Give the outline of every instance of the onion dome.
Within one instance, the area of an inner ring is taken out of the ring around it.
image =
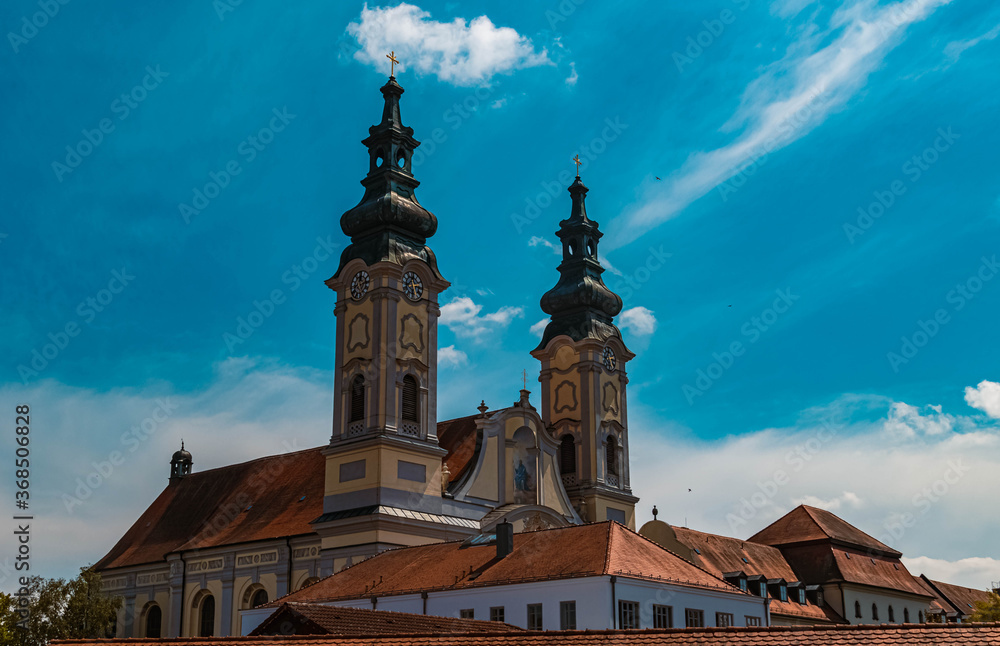
[[[193,464],[192,454],[186,450],[182,439],[181,449],[174,453],[171,460],[171,471],[170,480],[179,479],[191,473]]]
[[[401,123],[399,100],[404,91],[392,75],[381,90],[384,100],[381,122],[369,129],[369,136],[361,142],[369,149],[370,167],[367,175],[361,182],[366,191],[359,204],[343,214],[340,221],[343,232],[350,237],[352,244],[343,252],[337,276],[346,263],[355,258],[362,258],[369,266],[384,260],[402,264],[413,258],[423,259],[437,273],[436,260],[432,251],[425,246],[426,240],[437,231],[437,217],[419,204],[414,194],[419,183],[411,173],[413,152],[420,144],[413,136],[413,130]]]
[[[572,198],[571,217],[560,222],[560,229],[556,234],[562,241],[563,259],[558,268],[560,275],[557,285],[542,296],[541,309],[552,317],[546,328],[539,349],[544,348],[552,338],[564,334],[576,341],[588,338],[604,341],[613,336],[621,338],[621,334],[614,325],[613,318],[622,310],[622,299],[604,284],[601,275],[604,271],[598,259],[598,242],[603,235],[597,223],[587,216],[585,198],[588,190],[578,175],[568,190]]]

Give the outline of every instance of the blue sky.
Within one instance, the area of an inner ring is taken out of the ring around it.
[[[568,212],[567,176],[580,153],[590,215],[602,224],[606,283],[626,299],[620,323],[637,358],[629,364],[633,487],[644,519],[654,501],[670,522],[746,537],[800,502],[823,505],[877,536],[916,508],[922,521],[891,542],[915,560],[915,569],[980,587],[1000,578],[996,519],[978,513],[992,507],[1000,456],[1000,354],[995,322],[1000,309],[998,147],[1000,8],[985,0],[718,1],[603,5],[595,2],[362,4],[346,2],[257,3],[177,2],[161,7],[69,2],[48,18],[36,1],[16,0],[0,9],[6,40],[0,74],[7,110],[2,121],[0,260],[4,278],[0,301],[0,404],[31,403],[37,422],[33,492],[48,539],[39,539],[39,573],[62,574],[100,557],[165,484],[168,457],[183,436],[201,469],[282,450],[284,444],[319,445],[329,437],[334,295],[324,286],[346,241],[337,221],[362,195],[367,128],[379,119],[390,48],[400,57],[403,119],[424,143],[417,161],[418,198],[441,222],[431,244],[452,287],[443,296],[440,420],[470,413],[482,398],[496,408],[516,399],[522,369],[537,373],[538,300],[557,279],[554,230]],[[167,398],[180,403],[89,499],[67,510],[64,497]],[[784,457],[832,419],[841,432],[741,525],[731,517],[777,470],[792,465]],[[927,513],[914,500],[958,459],[973,465]],[[225,343],[239,323],[280,289],[282,300],[244,343]],[[69,550],[56,539],[67,531],[86,537]]]

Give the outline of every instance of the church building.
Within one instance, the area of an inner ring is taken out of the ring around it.
[[[569,188],[568,217],[558,224],[563,256],[556,285],[541,297],[541,308],[551,317],[540,344],[531,353],[540,363],[540,396],[534,403],[525,387],[508,406],[490,410],[485,403],[467,417],[437,421],[437,369],[439,296],[450,287],[428,242],[437,230],[439,220],[416,200],[411,160],[419,143],[400,117],[401,87],[392,75],[381,90],[384,103],[381,118],[363,141],[370,159],[361,202],[341,215],[340,228],[350,239],[335,274],[326,283],[334,293],[336,325],[332,434],[327,445],[199,472],[193,470],[194,456],[183,447],[172,457],[168,485],[97,566],[108,592],[125,598],[117,625],[118,637],[228,636],[240,633],[240,611],[265,604],[390,548],[454,541],[491,533],[502,520],[519,532],[614,520],[634,531],[636,498],[630,493],[626,366],[633,357],[614,322],[623,301],[604,284],[597,250],[602,233],[585,208],[587,189],[578,175]]]

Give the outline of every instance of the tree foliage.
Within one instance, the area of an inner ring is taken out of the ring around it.
[[[121,597],[111,597],[102,592],[100,574],[83,567],[79,576],[72,580],[46,578],[34,576],[21,579],[18,593],[14,595],[0,593],[0,644],[15,646],[44,646],[53,639],[90,639],[107,637],[111,633],[117,613],[122,603]],[[22,602],[22,598],[27,599],[27,610]]]
[[[975,602],[974,606],[974,610],[970,617],[970,621],[977,622],[1000,622],[1000,596],[995,592],[991,592],[988,600]]]

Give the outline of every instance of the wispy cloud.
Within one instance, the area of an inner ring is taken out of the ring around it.
[[[531,325],[529,329],[530,333],[540,338],[542,337],[545,328],[548,324],[550,320],[549,318],[545,318]]]
[[[470,297],[458,297],[441,307],[440,323],[450,328],[457,336],[470,338],[479,339],[489,332],[495,332],[505,329],[513,319],[523,316],[523,309],[519,307],[504,306],[492,313],[480,314],[484,306],[475,303]]]
[[[468,359],[467,354],[460,350],[456,349],[454,345],[442,347],[438,350],[438,362],[441,367],[455,367],[466,364]]]
[[[945,48],[944,53],[953,62],[957,61],[965,51],[974,47],[985,41],[991,41],[1000,36],[1000,23],[987,32],[977,37],[967,40],[950,42]]]
[[[548,248],[556,255],[561,256],[561,247],[547,239],[539,236],[531,236],[528,242],[528,246],[533,247],[542,246]]]
[[[619,317],[619,323],[622,328],[629,331],[636,336],[646,336],[651,334],[656,330],[657,321],[653,312],[647,308],[641,306],[637,306],[622,311]]]
[[[448,23],[433,20],[430,13],[412,4],[402,3],[396,6],[370,8],[365,4],[358,20],[348,25],[347,32],[356,39],[360,48],[354,55],[356,59],[385,73],[390,72],[390,63],[385,54],[393,49],[400,61],[399,68],[437,76],[442,81],[462,86],[487,83],[494,75],[513,72],[518,69],[552,64],[545,49],[536,51],[530,39],[509,27],[497,27],[485,14],[468,21],[459,17]]]
[[[708,152],[694,152],[662,188],[657,184],[614,227],[609,245],[615,249],[634,240],[650,228],[669,219],[764,155],[773,153],[801,138],[823,123],[830,114],[842,108],[866,83],[869,75],[880,66],[889,52],[901,42],[903,33],[909,25],[923,20],[937,8],[952,0],[906,0],[882,6],[868,0],[859,0],[835,12],[824,29],[817,25],[803,31],[806,35],[788,48],[786,56],[770,66],[746,88],[737,112],[722,127],[723,131],[741,129],[730,143]],[[789,7],[798,7],[802,3],[788,2]]]

